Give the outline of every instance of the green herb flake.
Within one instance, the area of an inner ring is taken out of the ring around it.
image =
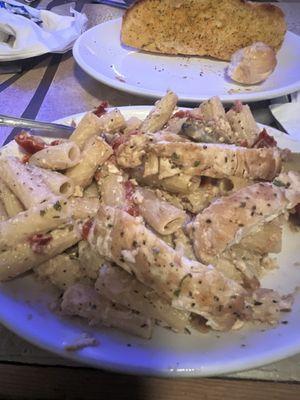
[[[274,185],[280,187],[285,187],[285,184],[281,181],[277,179],[276,178],[273,182]]]
[[[57,201],[53,206],[53,208],[57,211],[61,211],[62,207],[59,201]]]
[[[42,216],[42,217],[46,214],[46,210],[40,210],[40,216]]]
[[[200,165],[200,161],[198,160],[196,161],[195,161],[193,165],[195,166],[193,167],[198,167]]]
[[[191,273],[187,273],[187,274],[183,276],[183,277],[180,281],[178,287],[173,293],[175,297],[179,297],[183,283],[185,279],[189,277],[192,278],[192,274]]]
[[[174,160],[178,160],[180,158],[178,154],[175,152],[173,154],[172,152],[171,159]]]

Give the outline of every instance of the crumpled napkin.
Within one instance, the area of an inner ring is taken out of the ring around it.
[[[300,141],[300,92],[296,92],[291,95],[291,102],[282,104],[274,104],[270,105],[270,109],[272,113],[275,118],[283,127],[292,138]]]
[[[13,0],[4,0],[11,5],[23,6],[34,18],[42,21],[39,24],[21,15],[14,14],[4,8],[0,8],[0,61],[7,61],[21,59],[35,56],[50,52],[63,53],[72,48],[74,42],[86,28],[87,20],[86,16],[72,9],[70,10],[73,16],[62,16],[46,10],[38,10]]]

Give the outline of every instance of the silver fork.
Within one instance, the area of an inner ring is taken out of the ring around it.
[[[131,4],[133,4],[135,0],[123,0],[119,2],[120,1],[110,0],[93,0],[93,3],[102,4],[111,6],[119,8],[125,9],[129,8]]]
[[[23,128],[29,130],[37,130],[37,133],[32,132],[32,134],[37,134],[40,136],[44,136],[58,138],[68,138],[74,130],[74,127],[65,125],[45,122],[42,122],[24,118],[19,118],[0,114],[0,126],[6,126],[16,128]]]

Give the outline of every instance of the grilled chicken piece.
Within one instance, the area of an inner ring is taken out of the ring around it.
[[[287,174],[281,174],[278,179],[271,183],[258,183],[242,189],[228,196],[216,200],[200,214],[198,214],[193,223],[189,224],[188,229],[190,236],[194,241],[194,247],[197,258],[206,264],[214,262],[223,252],[235,244],[240,243],[243,238],[250,234],[260,226],[278,217],[294,207],[300,202],[300,174],[290,172]]]
[[[97,292],[111,301],[137,311],[144,315],[146,315],[155,320],[162,325],[170,328],[178,332],[184,332],[185,328],[189,326],[189,313],[173,308],[164,298],[160,297],[151,289],[140,282],[132,275],[117,266],[112,266],[108,264],[102,267],[95,285]]]
[[[88,239],[92,247],[97,250],[99,254],[114,262],[129,272],[134,274],[139,281],[151,288],[159,295],[165,297],[175,308],[196,313],[207,319],[207,324],[217,330],[228,330],[233,326],[239,315],[243,314],[245,290],[237,283],[228,279],[211,266],[205,266],[198,262],[186,258],[169,246],[144,226],[140,219],[131,216],[125,212],[109,207],[101,207],[90,232]]]
[[[281,160],[280,151],[276,148],[249,149],[232,145],[192,143],[184,142],[180,143],[174,142],[160,142],[149,145],[149,151],[155,154],[159,159],[159,167],[166,169],[166,163],[169,163],[170,174],[174,175],[181,172],[194,176],[206,176],[214,178],[229,178],[233,176],[249,179],[256,179],[271,180],[281,171]],[[130,169],[130,164],[126,166]]]
[[[85,284],[77,283],[67,289],[64,293],[61,305],[62,312],[66,315],[79,316],[89,320],[90,325],[96,325],[98,324],[119,329],[132,334],[148,339],[152,336],[153,324],[151,319],[135,313],[131,310],[122,306],[117,306],[112,302],[101,296],[97,292],[93,287]]]

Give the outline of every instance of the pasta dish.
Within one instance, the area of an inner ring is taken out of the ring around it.
[[[60,312],[84,318],[92,325],[110,326],[147,339],[151,337],[155,324],[180,332],[239,329],[246,323],[278,323],[281,313],[291,309],[294,296],[261,287],[261,278],[278,265],[273,255],[281,252],[283,224],[300,220],[300,173],[282,169],[290,150],[278,148],[275,139],[257,125],[248,106],[238,102],[226,113],[218,97],[203,102],[197,109],[177,110],[177,96],[169,91],[153,108],[144,120],[134,117],[126,120],[119,109],[112,109],[104,102],[95,110],[85,114],[68,140],[47,141],[23,131],[14,138],[24,153],[23,157],[0,156],[0,282],[6,282],[31,270],[38,279],[49,281],[60,290]]]

